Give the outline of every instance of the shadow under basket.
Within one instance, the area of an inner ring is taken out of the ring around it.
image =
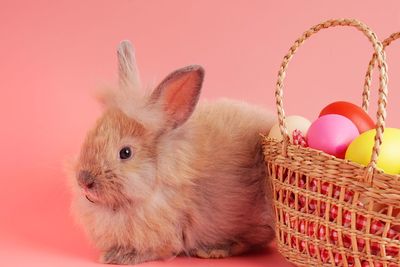
[[[373,183],[364,181],[366,167],[341,159],[313,149],[288,144],[286,157],[281,155],[283,143],[263,136],[263,147],[269,178],[272,184],[273,198],[276,222],[276,232],[278,247],[281,253],[290,261],[300,266],[399,266],[400,262],[400,181],[399,176],[388,175],[379,171],[375,171]]]

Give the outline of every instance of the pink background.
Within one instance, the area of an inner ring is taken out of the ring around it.
[[[185,0],[109,1],[92,0],[88,1],[4,1],[0,2],[0,91],[0,119],[2,123],[0,145],[0,266],[89,266],[95,264],[97,253],[90,245],[79,228],[75,226],[69,214],[70,195],[66,186],[63,162],[77,152],[87,130],[101,111],[91,95],[97,88],[116,84],[116,61],[115,48],[121,39],[130,39],[135,44],[143,82],[154,84],[175,68],[194,63],[203,65],[207,71],[202,98],[212,99],[223,97],[240,99],[275,110],[273,94],[277,71],[283,57],[293,42],[304,30],[325,19],[336,17],[356,17],[367,23],[383,38],[400,29],[400,4],[397,0],[389,1],[243,1],[189,1]],[[288,69],[286,84],[286,109],[288,114],[298,114],[314,119],[324,105],[341,99],[360,103],[363,78],[373,48],[361,33],[345,28],[321,32],[301,48]],[[228,266],[290,266],[272,249],[262,254],[216,261],[207,261],[195,259],[179,259],[166,263],[151,263],[147,266]],[[395,73],[400,70],[400,48],[394,43],[387,52],[390,78],[389,126],[398,127],[400,112],[395,104],[400,98],[400,79]]]

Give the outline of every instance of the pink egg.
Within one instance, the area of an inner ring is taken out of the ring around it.
[[[320,150],[324,151],[324,152],[335,156],[338,158],[344,158],[348,145],[360,134],[355,124],[349,119],[343,116],[334,114],[330,114],[319,117],[316,121],[313,122],[308,131],[307,136],[307,140],[309,147]]]

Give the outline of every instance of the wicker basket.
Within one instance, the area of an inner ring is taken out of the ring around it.
[[[337,19],[324,22],[313,27],[304,33],[289,50],[280,68],[275,92],[279,124],[284,141],[279,141],[263,136],[263,149],[273,192],[277,241],[280,252],[290,261],[299,266],[400,266],[400,176],[384,174],[376,168],[385,125],[387,86],[387,70],[383,46],[376,36],[365,24],[353,19]],[[369,89],[373,64],[377,62],[380,76],[376,134],[370,165],[366,166],[343,160],[314,149],[301,147],[290,143],[285,121],[283,105],[283,83],[288,63],[299,47],[307,38],[323,29],[336,26],[350,26],[362,32],[372,44],[375,52],[366,76],[367,80],[364,87],[364,109],[368,107]]]

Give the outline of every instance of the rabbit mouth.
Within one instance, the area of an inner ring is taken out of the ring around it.
[[[94,201],[87,195],[85,195],[86,198],[89,202],[94,203],[96,202]]]
[[[87,189],[83,189],[82,192],[85,196],[85,197],[89,202],[94,203],[98,202],[98,200],[97,193],[89,190]]]

